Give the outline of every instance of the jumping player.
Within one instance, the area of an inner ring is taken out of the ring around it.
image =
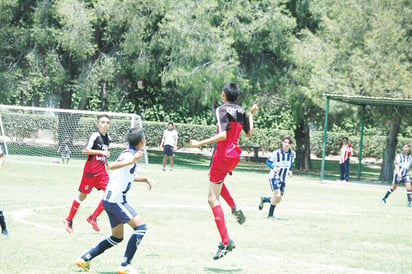
[[[134,230],[129,239],[124,256],[117,273],[137,273],[130,264],[135,253],[147,230],[147,226],[140,217],[126,200],[127,191],[131,188],[133,182],[146,182],[151,190],[154,183],[151,179],[144,177],[136,176],[137,162],[141,159],[143,154],[140,150],[144,144],[144,131],[140,128],[133,128],[128,133],[127,137],[129,144],[129,148],[123,151],[115,162],[109,164],[108,168],[113,171],[106,189],[103,201],[104,208],[108,215],[112,229],[112,235],[99,243],[93,248],[76,260],[76,265],[85,271],[90,271],[90,261],[97,256],[101,254],[106,250],[118,244],[123,240],[124,232],[124,224],[127,224]]]
[[[277,204],[281,202],[283,196],[285,191],[286,183],[288,177],[292,177],[292,165],[296,156],[294,151],[290,149],[292,143],[292,139],[288,136],[284,136],[282,139],[282,148],[275,150],[272,154],[266,161],[267,166],[270,168],[269,177],[269,183],[273,194],[272,196],[262,197],[258,209],[262,210],[264,206],[264,203],[270,203],[268,218],[274,220],[274,211]]]
[[[397,155],[394,164],[394,173],[393,180],[391,188],[387,191],[385,195],[380,201],[386,206],[386,201],[390,194],[395,191],[400,183],[404,183],[406,190],[408,205],[410,207],[412,207],[412,191],[410,179],[408,174],[410,167],[412,163],[412,156],[408,154],[410,148],[409,144],[404,144],[402,148],[402,152]]]
[[[213,259],[220,259],[235,248],[235,243],[229,238],[225,222],[224,215],[219,199],[219,197],[223,189],[227,190],[224,184],[224,180],[227,174],[230,174],[239,162],[241,151],[238,145],[238,141],[240,134],[243,129],[247,137],[251,137],[253,132],[253,115],[258,109],[258,105],[253,105],[250,110],[247,116],[245,110],[235,103],[240,93],[240,90],[237,83],[232,82],[225,85],[221,94],[221,98],[224,104],[216,109],[217,125],[217,134],[212,137],[200,141],[196,140],[191,140],[191,146],[197,148],[204,145],[216,143],[216,147],[209,173],[209,177],[210,181],[209,186],[208,202],[212,210],[217,228],[220,234],[221,240],[218,246],[218,250]]]
[[[87,144],[82,153],[88,156],[85,164],[82,179],[79,188],[79,195],[73,202],[68,216],[64,220],[63,222],[68,233],[73,233],[73,219],[77,212],[80,205],[86,198],[93,188],[105,191],[109,178],[106,168],[107,161],[106,159],[110,157],[109,148],[110,139],[107,133],[109,128],[110,120],[109,116],[105,114],[98,116],[97,128],[99,130],[91,135]],[[97,217],[101,214],[103,210],[102,200],[98,205],[93,214],[88,217],[87,220],[92,226],[95,231],[99,232],[100,229],[96,221]]]

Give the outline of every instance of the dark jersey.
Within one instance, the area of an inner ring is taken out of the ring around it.
[[[238,146],[238,139],[242,129],[247,133],[250,131],[250,126],[248,117],[246,116],[246,112],[241,107],[236,104],[229,102],[225,103],[216,109],[217,125],[217,131],[218,133],[226,131],[226,140],[221,141],[217,142],[216,146],[216,150],[215,154],[219,157],[234,158],[239,158],[241,151]]]
[[[89,174],[93,174],[106,173],[105,165],[106,163],[106,157],[102,155],[88,155],[86,163],[84,168],[84,172]],[[106,134],[105,136],[98,132],[94,132],[90,137],[85,149],[99,150],[106,151],[109,149],[110,137]]]

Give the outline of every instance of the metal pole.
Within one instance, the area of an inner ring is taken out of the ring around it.
[[[362,151],[363,143],[364,125],[364,118],[365,106],[363,105],[361,109],[361,133],[360,137],[359,152],[359,160],[358,167],[357,178],[360,179],[361,173],[361,169]]]
[[[324,177],[325,162],[326,150],[327,131],[328,125],[328,121],[329,103],[329,98],[327,95],[326,102],[325,120],[324,127],[323,146],[322,153],[321,172],[320,176],[320,180],[322,181]]]

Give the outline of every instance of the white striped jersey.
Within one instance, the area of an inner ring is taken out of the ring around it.
[[[395,162],[398,164],[399,170],[402,175],[402,177],[407,176],[408,176],[408,172],[410,167],[412,163],[412,156],[408,154],[409,155],[406,155],[402,152],[396,156]],[[394,170],[394,173],[396,173],[396,170]]]
[[[295,151],[291,150],[290,148],[288,152],[286,152],[282,150],[284,149],[280,148],[276,150],[275,150],[269,158],[270,159],[268,160],[272,162],[274,167],[279,167],[279,170],[276,174],[274,170],[275,169],[271,169],[269,174],[269,178],[272,179],[276,177],[278,175],[281,182],[286,182],[288,176],[288,172],[293,170],[292,169],[292,165],[296,156]]]
[[[111,174],[109,181],[107,185],[103,200],[112,203],[124,202],[126,198],[126,194],[131,187],[135,177],[137,168],[137,163],[114,170]],[[129,148],[121,153],[116,161],[125,161],[123,160],[132,161],[134,156],[137,152],[134,148]]]

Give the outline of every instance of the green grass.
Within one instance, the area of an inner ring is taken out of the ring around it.
[[[265,169],[248,171],[246,162],[227,179],[228,188],[247,217],[245,225],[239,225],[231,215],[228,207],[223,203],[229,235],[235,241],[237,248],[219,261],[212,260],[220,239],[207,201],[208,185],[208,158],[187,157],[177,157],[177,163],[174,172],[162,172],[159,159],[151,158],[152,163],[146,168],[141,167],[140,172],[155,179],[157,185],[150,193],[144,184],[136,184],[129,192],[128,200],[148,225],[148,231],[133,261],[134,267],[142,273],[410,273],[412,268],[409,256],[412,241],[409,235],[412,210],[406,206],[405,188],[400,188],[392,194],[386,206],[380,204],[380,198],[389,186],[363,183],[340,184],[333,181],[319,182],[319,176],[296,175],[288,183],[283,202],[275,209],[279,220],[271,221],[266,218],[268,205],[261,211],[257,209],[259,196],[270,193]],[[65,232],[62,221],[67,214],[72,201],[76,195],[84,164],[84,160],[73,160],[69,165],[55,164],[48,158],[9,157],[0,173],[0,206],[4,209],[11,239],[0,238],[0,273],[78,273],[73,261],[111,233],[107,215],[102,214],[98,220],[102,230],[99,234],[92,230],[86,219],[98,203],[103,193],[94,190],[81,206],[74,222],[75,233],[70,235]],[[126,227],[124,241],[93,260],[93,266],[100,273],[114,273],[122,257],[131,229]]]

